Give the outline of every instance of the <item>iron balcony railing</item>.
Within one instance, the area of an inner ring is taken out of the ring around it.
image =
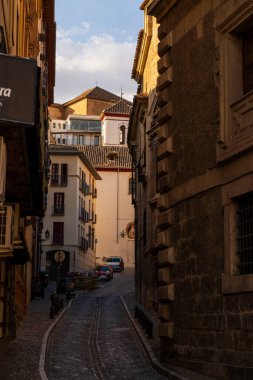
[[[80,248],[85,251],[89,250],[88,249],[88,240],[83,237],[79,237],[79,248]]]
[[[55,186],[59,187],[63,186],[67,186],[68,182],[68,177],[65,175],[61,175],[59,176],[52,176],[51,179],[51,186]]]
[[[64,215],[65,211],[64,205],[59,206],[53,205],[52,214],[55,215]]]

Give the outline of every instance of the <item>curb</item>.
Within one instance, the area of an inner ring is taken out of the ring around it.
[[[128,292],[123,295],[120,296],[122,302],[124,306],[129,318],[140,341],[145,350],[153,368],[162,375],[165,376],[171,380],[189,380],[189,378],[184,376],[180,375],[174,371],[169,369],[161,364],[155,356],[147,340],[144,336],[142,331],[132,316],[123,298],[126,294],[130,293]]]
[[[47,346],[49,337],[52,331],[55,327],[64,314],[70,307],[75,298],[74,297],[62,311],[58,316],[52,323],[47,330],[43,336],[41,348],[41,350],[39,362],[39,370],[40,376],[42,380],[48,380],[47,376],[45,372],[45,362]]]

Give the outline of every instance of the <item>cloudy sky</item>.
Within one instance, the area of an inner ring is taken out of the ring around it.
[[[55,103],[62,103],[71,99],[88,89],[97,85],[118,95],[123,91],[124,97],[130,100],[136,91],[136,84],[131,78],[131,74],[138,33],[143,26],[143,15],[139,8],[142,0],[71,0],[56,0],[57,45],[56,62],[56,74]]]

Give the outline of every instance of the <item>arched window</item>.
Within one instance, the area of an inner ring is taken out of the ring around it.
[[[121,125],[120,128],[120,144],[125,144],[126,142],[126,127],[123,125]]]

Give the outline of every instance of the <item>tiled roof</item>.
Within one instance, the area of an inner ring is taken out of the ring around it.
[[[130,156],[128,147],[124,146],[77,146],[77,148],[84,152],[86,157],[89,159],[92,164],[97,170],[102,169],[131,169],[132,165],[131,156]]]
[[[77,156],[82,160],[85,165],[97,180],[101,180],[101,178],[97,172],[94,166],[87,156],[86,156],[85,152],[78,149],[74,146],[62,145],[52,144],[48,146],[49,154],[49,155],[56,156]]]
[[[120,101],[110,107],[106,108],[103,112],[105,114],[109,113],[110,114],[130,114],[132,103],[123,99],[120,100]]]
[[[85,98],[88,98],[100,100],[111,102],[116,102],[120,100],[121,98],[118,96],[108,91],[97,86],[96,86],[84,92],[75,98],[63,104],[66,106],[73,103]]]

